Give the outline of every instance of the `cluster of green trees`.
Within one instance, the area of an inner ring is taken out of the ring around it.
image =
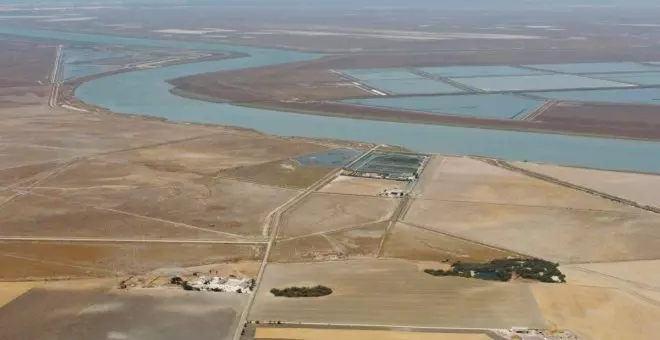
[[[431,275],[438,276],[457,276],[471,278],[476,278],[486,280],[507,281],[511,279],[514,273],[523,278],[535,280],[548,283],[565,282],[565,276],[558,268],[558,264],[539,259],[499,259],[484,263],[455,262],[450,270],[442,270],[426,269],[425,272]]]
[[[281,289],[273,288],[270,292],[274,295],[280,297],[317,297],[329,295],[333,292],[329,287],[318,285],[314,287],[292,287]]]

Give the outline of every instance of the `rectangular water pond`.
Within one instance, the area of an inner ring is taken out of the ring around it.
[[[546,74],[547,72],[531,70],[523,68],[508,66],[458,66],[456,67],[438,67],[420,68],[421,71],[431,74],[450,78],[473,77],[504,76],[514,76],[537,75]]]
[[[546,92],[535,92],[534,95],[554,99],[572,101],[595,102],[628,103],[632,103],[656,105],[660,105],[660,89],[654,88],[644,88],[642,89],[620,89],[602,90],[580,91],[568,91]]]
[[[340,72],[348,76],[358,79],[362,81],[380,80],[403,79],[416,79],[420,78],[420,77],[404,69],[348,69],[344,70],[340,70]]]
[[[525,76],[490,77],[456,78],[454,80],[467,86],[483,90],[488,92],[499,91],[520,91],[569,89],[594,88],[624,87],[633,85],[605,80],[582,77],[574,75],[552,74],[550,75]]]
[[[419,111],[427,112],[437,114],[500,119],[515,119],[523,117],[528,113],[535,110],[541,106],[544,102],[519,96],[499,94],[478,94],[472,95],[430,96],[411,97],[401,98],[377,98],[345,100],[344,103],[404,110]]]
[[[537,69],[553,71],[557,72],[578,74],[599,73],[626,72],[642,72],[646,71],[650,72],[655,71],[660,71],[660,66],[656,67],[633,62],[606,62],[602,63],[583,63],[561,64],[548,64],[526,65],[525,66]]]
[[[642,73],[621,73],[611,74],[607,73],[603,74],[592,74],[589,76],[601,79],[616,81],[640,85],[660,85],[660,72],[644,72]]]
[[[445,83],[424,78],[419,77],[415,79],[390,79],[376,80],[362,81],[363,84],[387,93],[398,95],[409,94],[458,93],[465,92],[460,89]]]
[[[333,167],[340,167],[347,164],[356,157],[362,153],[360,151],[344,148],[338,148],[336,149],[332,149],[327,151],[314,153],[301,156],[294,158],[294,160],[304,166]]]

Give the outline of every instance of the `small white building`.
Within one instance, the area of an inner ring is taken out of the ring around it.
[[[225,292],[240,293],[247,293],[251,292],[252,280],[247,278],[227,277],[224,278],[215,276],[217,277],[201,277],[197,280],[188,283],[194,290],[205,291]]]
[[[381,194],[382,196],[389,197],[393,197],[397,198],[404,197],[405,195],[405,191],[401,189],[385,189]]]

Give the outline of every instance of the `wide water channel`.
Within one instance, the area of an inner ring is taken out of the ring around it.
[[[232,45],[118,37],[114,36],[13,28],[0,28],[0,34],[16,35],[30,38],[120,45],[164,47],[176,49],[230,51],[250,53],[251,57],[220,61],[194,63],[155,69],[135,71],[102,78],[85,83],[76,91],[76,96],[87,103],[107,108],[115,112],[156,116],[175,121],[211,123],[251,128],[274,135],[329,138],[391,144],[403,146],[417,151],[467,155],[476,155],[515,160],[526,160],[597,168],[660,172],[660,143],[652,142],[559,135],[445,126],[384,122],[308,115],[233,106],[229,104],[203,102],[180,97],[170,93],[171,86],[165,80],[195,74],[277,64],[314,59],[321,56],[273,49],[248,47]]]

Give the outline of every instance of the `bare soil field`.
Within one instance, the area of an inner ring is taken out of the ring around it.
[[[357,340],[460,340],[491,340],[492,338],[485,334],[471,333],[432,333],[414,332],[371,330],[335,329],[294,328],[279,328],[257,327],[255,339],[291,339],[314,340],[330,340],[334,339]]]
[[[284,160],[255,165],[243,166],[220,171],[217,176],[223,178],[228,178],[268,185],[277,186],[300,189],[306,188],[322,178],[330,172],[333,168],[310,166],[302,166],[298,163],[292,160]]]
[[[0,57],[0,87],[6,87],[29,86],[37,85],[41,82],[47,82],[51,74],[56,54],[56,46],[53,44],[40,43],[12,40],[0,40],[0,50],[2,50]]]
[[[293,209],[285,213],[279,235],[283,237],[290,236],[301,236],[316,233],[326,232],[360,226],[387,220],[393,212],[398,202],[397,199],[317,193],[313,193]]]
[[[356,258],[361,257],[376,257],[381,240],[389,223],[388,221],[384,221],[366,225],[365,227],[349,229],[281,240],[276,243],[271,258],[274,262],[290,262],[319,261]]]
[[[384,246],[383,256],[389,258],[398,258],[417,261],[434,261],[452,263],[460,261],[469,262],[484,262],[496,259],[519,256],[518,254],[473,242],[468,241],[436,232],[411,226],[404,223],[397,223],[390,233]]]
[[[0,280],[35,280],[53,278],[68,279],[78,277],[112,277],[145,272],[160,268],[177,268],[195,265],[204,265],[241,260],[258,260],[263,252],[260,246],[225,244],[198,244],[114,243],[105,242],[91,243],[43,242],[12,242],[0,242],[0,257],[1,271]]]
[[[618,211],[626,211],[631,209],[624,205],[561,186],[528,177],[524,175],[499,168],[474,159],[454,157],[438,157],[428,165],[421,179],[417,196],[422,200],[492,203],[493,204],[550,207],[591,210]]]
[[[403,326],[465,327],[479,327],[508,328],[515,325],[521,326],[542,327],[542,319],[527,285],[489,282],[452,277],[434,277],[421,272],[413,263],[400,260],[354,260],[318,263],[282,264],[269,264],[255,302],[249,316],[249,320],[277,321],[332,324],[394,325]],[[276,287],[305,286],[323,284],[333,289],[333,295],[310,299],[275,298],[268,290]]]
[[[521,253],[563,263],[653,259],[660,258],[660,252],[655,245],[660,241],[660,232],[656,226],[660,223],[660,217],[650,213],[640,212],[595,211],[479,203],[448,202],[416,200],[405,217],[405,222],[430,228],[443,232]]]
[[[565,181],[571,183],[615,196],[627,199],[645,205],[660,207],[660,197],[656,194],[660,189],[660,176],[656,175],[651,175],[597,170],[565,167],[518,162],[515,162],[515,166]]]
[[[388,189],[404,189],[408,183],[405,182],[380,179],[374,179],[346,176],[340,176],[320,189],[319,192],[323,192],[352,195],[377,196],[385,190]]]
[[[660,306],[645,301],[620,290],[607,288],[593,287],[584,287],[569,285],[546,285],[538,284],[531,287],[548,326],[555,326],[561,329],[569,329],[585,340],[652,339],[660,332],[660,325],[657,321],[660,317]]]
[[[0,310],[0,328],[4,330],[1,339],[123,339],[138,338],[148,340],[164,339],[168,340],[193,338],[206,339],[231,339],[237,326],[238,318],[246,302],[247,295],[197,292],[186,292],[181,290],[159,289],[139,289],[127,291],[73,290],[34,289]]]

